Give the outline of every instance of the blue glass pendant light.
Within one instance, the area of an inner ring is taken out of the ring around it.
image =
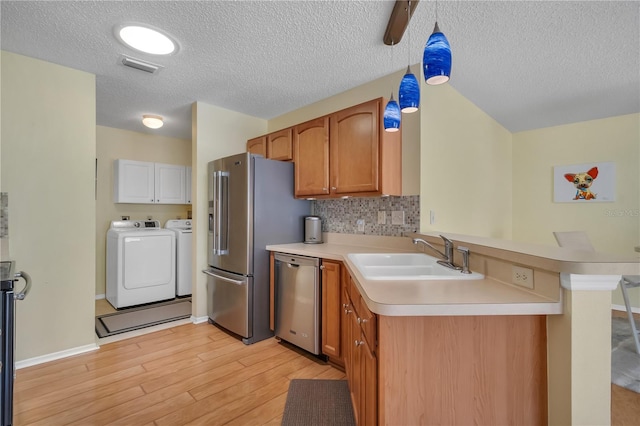
[[[415,76],[411,71],[410,66],[410,62],[411,42],[409,25],[411,16],[410,12],[411,6],[411,1],[409,1],[407,7],[408,48],[408,63],[407,70],[401,81],[399,89],[399,104],[400,108],[403,113],[411,113],[418,110],[420,101],[420,90],[418,82]]]
[[[436,21],[433,33],[429,38],[424,49],[423,60],[424,77],[427,84],[432,85],[436,85],[444,83],[449,80],[451,71],[451,51],[449,43],[446,37],[440,30]]]
[[[395,132],[399,131],[400,126],[401,122],[401,113],[400,108],[398,104],[393,97],[393,92],[385,108],[384,115],[384,128],[386,132]]]
[[[403,113],[411,113],[418,110],[420,101],[420,91],[417,79],[408,66],[406,73],[402,79],[399,90],[399,105]]]

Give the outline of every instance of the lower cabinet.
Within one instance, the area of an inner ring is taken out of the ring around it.
[[[323,259],[321,269],[322,295],[322,323],[321,343],[322,353],[328,356],[335,362],[340,363],[341,355],[341,338],[340,334],[341,322],[340,312],[341,300],[341,264],[340,262]]]
[[[371,321],[374,316],[367,308],[349,277],[346,281],[343,290],[343,349],[344,360],[356,425],[376,425],[378,418],[377,400],[378,394],[378,375],[377,371],[378,365],[375,353],[377,335],[376,331],[369,326],[376,323]],[[366,334],[364,327],[368,327]]]

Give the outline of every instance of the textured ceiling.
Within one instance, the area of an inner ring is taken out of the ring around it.
[[[1,0],[1,49],[94,73],[97,86],[97,124],[105,126],[190,139],[191,131],[190,106],[196,100],[265,119],[269,119],[405,68],[409,57],[413,64],[421,63],[423,46],[433,28],[436,10],[434,1],[421,0],[410,23],[411,50],[406,37],[392,51],[381,41],[394,1],[13,1]],[[450,85],[512,132],[640,111],[640,3],[636,1],[441,1],[437,3],[439,25],[452,45],[453,67]],[[179,53],[166,57],[148,55],[126,48],[114,36],[114,26],[132,22],[149,24],[170,33],[181,43]],[[117,62],[122,53],[164,66],[155,76],[125,67]],[[165,127],[154,132],[141,126],[141,115],[147,113],[165,116]]]

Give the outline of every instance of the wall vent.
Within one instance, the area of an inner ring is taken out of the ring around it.
[[[127,55],[121,55],[120,60],[121,64],[127,67],[133,68],[142,71],[152,74],[154,74],[161,70],[163,67],[160,65],[155,64],[138,59],[126,56]]]

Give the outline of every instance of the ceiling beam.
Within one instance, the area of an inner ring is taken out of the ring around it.
[[[410,16],[412,16],[415,9],[420,0],[396,0],[395,4],[390,17],[383,39],[384,44],[389,45],[396,45],[400,42],[409,22],[410,17],[407,16],[407,8],[410,2]]]

